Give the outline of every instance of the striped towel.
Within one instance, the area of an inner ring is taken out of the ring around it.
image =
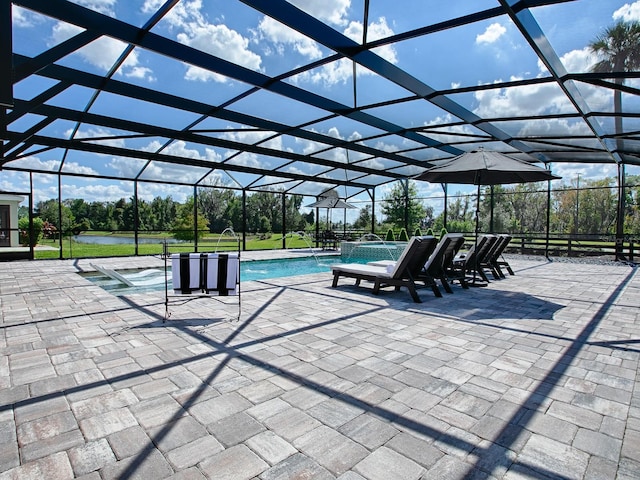
[[[239,278],[239,257],[238,253],[226,253],[224,254],[210,253],[203,264],[203,279],[205,279],[204,289],[205,293],[223,296],[239,294],[237,286]]]
[[[201,289],[201,254],[197,253],[183,253],[181,254],[172,254],[172,279],[174,291],[177,293],[188,294]]]
[[[182,254],[172,254],[172,279],[174,291],[180,294],[188,294],[196,292],[222,296],[238,295],[239,271],[240,264],[238,253],[227,253],[223,254],[211,253],[184,253]]]

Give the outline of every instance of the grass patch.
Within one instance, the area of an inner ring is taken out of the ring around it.
[[[97,244],[76,242],[72,237],[65,237],[62,241],[62,258],[92,258],[130,256],[136,255],[136,249],[134,244]],[[234,238],[227,236],[211,235],[204,238],[198,242],[198,252],[238,250],[237,242]],[[163,251],[163,239],[173,238],[167,234],[139,234],[138,239],[153,239],[159,241],[155,243],[138,243],[137,255],[161,255]],[[283,242],[282,235],[274,235],[263,240],[257,236],[246,236],[246,250],[271,250],[283,248]],[[60,240],[42,239],[40,245],[56,248],[53,250],[35,250],[35,259],[60,259],[59,249],[60,245]],[[284,248],[291,249],[315,247],[309,240],[293,234],[285,239]],[[182,242],[169,245],[169,252],[176,253],[194,251],[196,246],[193,242]],[[134,235],[129,233],[112,235],[108,232],[91,232],[95,236],[108,236],[134,238]]]

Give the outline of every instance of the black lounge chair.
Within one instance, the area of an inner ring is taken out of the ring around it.
[[[337,264],[332,266],[333,277],[332,288],[337,287],[339,278],[344,277],[355,278],[358,286],[362,280],[374,282],[373,293],[377,295],[381,287],[394,286],[397,292],[402,286],[406,286],[414,302],[419,303],[421,302],[416,289],[416,282],[427,260],[437,246],[437,240],[431,236],[412,237],[396,263],[388,266],[380,266],[360,264]],[[431,287],[435,295],[442,296],[436,284],[433,281]]]
[[[492,248],[497,238],[495,235],[483,235],[478,240],[467,252],[457,255],[447,270],[447,278],[452,281],[458,281],[465,289],[470,285],[480,286],[482,282],[488,283],[489,279],[480,266]],[[480,282],[478,281],[479,276]]]
[[[443,287],[447,293],[454,293],[449,283],[447,271],[451,266],[454,259],[463,245],[465,240],[463,234],[453,233],[449,233],[442,237],[440,241],[442,245],[441,254],[439,259],[435,259],[430,258],[425,267],[426,274],[432,278],[440,280]],[[469,287],[463,284],[464,289]],[[436,254],[434,253],[432,257]]]
[[[423,281],[426,286],[431,287],[437,297],[442,296],[435,280],[440,280],[440,282],[447,293],[453,293],[453,292],[447,280],[445,266],[451,263],[464,242],[464,237],[460,234],[447,234],[441,238],[434,250],[431,254],[416,279]],[[396,261],[385,260],[369,262],[368,265],[384,267],[394,266]]]
[[[505,278],[500,269],[495,267],[494,260],[501,252],[503,240],[501,236],[498,235],[487,247],[483,255],[478,257],[478,272],[482,272],[488,281],[487,272],[491,272],[494,279],[499,280],[497,279]]]
[[[498,240],[496,248],[495,247],[492,257],[488,261],[488,262],[498,274],[502,278],[506,278],[502,271],[501,267],[505,267],[510,275],[515,275],[510,265],[506,259],[504,259],[503,254],[508,246],[512,239],[512,236],[507,234],[502,234],[498,236]]]

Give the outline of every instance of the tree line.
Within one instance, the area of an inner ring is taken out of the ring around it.
[[[197,192],[197,208],[194,208],[194,197],[190,197],[182,204],[169,197],[157,197],[150,201],[123,198],[113,202],[103,201],[86,202],[82,199],[64,199],[60,207],[56,199],[37,202],[34,213],[46,234],[56,235],[61,231],[66,235],[83,231],[107,231],[172,232],[178,239],[193,239],[194,212],[197,211],[197,229],[201,235],[211,232],[219,233],[229,227],[238,232],[244,231],[261,235],[283,232],[283,201],[286,220],[286,231],[308,231],[315,228],[315,209],[308,213],[300,212],[305,197],[298,195],[284,195],[280,192],[256,192],[244,197],[237,191],[217,188],[203,188]],[[480,230],[515,233],[545,233],[547,226],[547,205],[550,205],[549,229],[551,233],[568,234],[612,234],[615,230],[617,191],[614,177],[597,180],[575,180],[554,189],[549,200],[545,184],[521,184],[509,186],[493,186],[493,201],[490,187],[483,187],[480,202]],[[376,218],[376,232],[383,232],[387,229],[414,231],[419,228],[473,233],[475,226],[476,194],[456,194],[449,197],[445,220],[444,211],[435,216],[433,199],[418,197],[416,183],[408,180],[407,184],[398,181],[380,203],[380,219]],[[640,176],[627,176],[625,214],[625,234],[637,236],[640,232]],[[372,222],[372,206],[365,205],[353,223],[339,227],[370,231]],[[22,212],[23,224],[29,218],[25,208]],[[241,215],[246,201],[246,219]]]
[[[553,189],[549,198],[545,183],[530,183],[507,186],[501,185],[482,187],[479,209],[480,232],[490,231],[521,234],[546,232],[548,220],[550,233],[579,235],[588,234],[607,235],[615,233],[618,191],[615,178],[609,177],[604,179],[582,180],[576,179]],[[477,194],[466,194],[456,193],[447,200],[446,220],[444,210],[435,216],[432,200],[418,198],[416,184],[409,182],[407,188],[409,202],[405,201],[405,187],[400,183],[396,184],[390,193],[382,202],[382,212],[387,223],[396,226],[402,225],[407,217],[407,230],[412,231],[417,228],[430,228],[434,231],[440,231],[443,227],[452,232],[473,232],[475,228],[476,200]],[[624,234],[636,237],[640,232],[640,176],[627,176],[625,184]]]
[[[193,208],[196,201],[192,195],[183,203],[177,202],[170,197],[156,197],[150,201],[132,198],[122,198],[116,201],[100,201],[88,202],[83,199],[64,199],[60,205],[57,199],[51,199],[38,202],[35,206],[34,216],[41,220],[48,228],[57,233],[62,231],[63,235],[85,231],[108,231],[173,232],[178,237],[192,235],[194,228],[194,212],[197,212],[198,230],[214,232],[220,232],[227,228],[231,228],[235,231],[242,231],[245,224],[247,232],[262,232],[283,231],[283,200],[286,214],[287,230],[304,230],[315,221],[313,212],[306,214],[300,213],[303,197],[299,195],[290,195],[284,196],[280,193],[266,192],[257,192],[246,196],[246,220],[242,217],[243,197],[233,190],[208,188],[197,192],[197,208]],[[28,211],[23,207],[20,217],[28,217]]]

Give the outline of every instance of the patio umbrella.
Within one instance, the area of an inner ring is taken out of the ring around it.
[[[473,184],[478,186],[475,222],[475,241],[477,245],[479,224],[480,190],[481,185],[491,185],[535,182],[562,178],[552,174],[549,170],[544,169],[525,161],[497,152],[480,149],[464,153],[429,169],[413,178],[417,180],[423,180],[433,183]]]
[[[425,180],[430,182],[484,185],[490,185],[534,182],[562,178],[554,175],[548,170],[539,167],[527,161],[521,160],[498,152],[486,151],[482,149],[464,153],[445,162],[429,169],[414,178],[418,180]]]
[[[330,210],[335,208],[342,209],[347,209],[358,208],[342,200],[339,196],[338,192],[334,189],[330,189],[323,192],[316,197],[316,202],[308,205],[305,207],[314,208],[327,208],[327,230],[331,230],[329,219],[329,214]]]

